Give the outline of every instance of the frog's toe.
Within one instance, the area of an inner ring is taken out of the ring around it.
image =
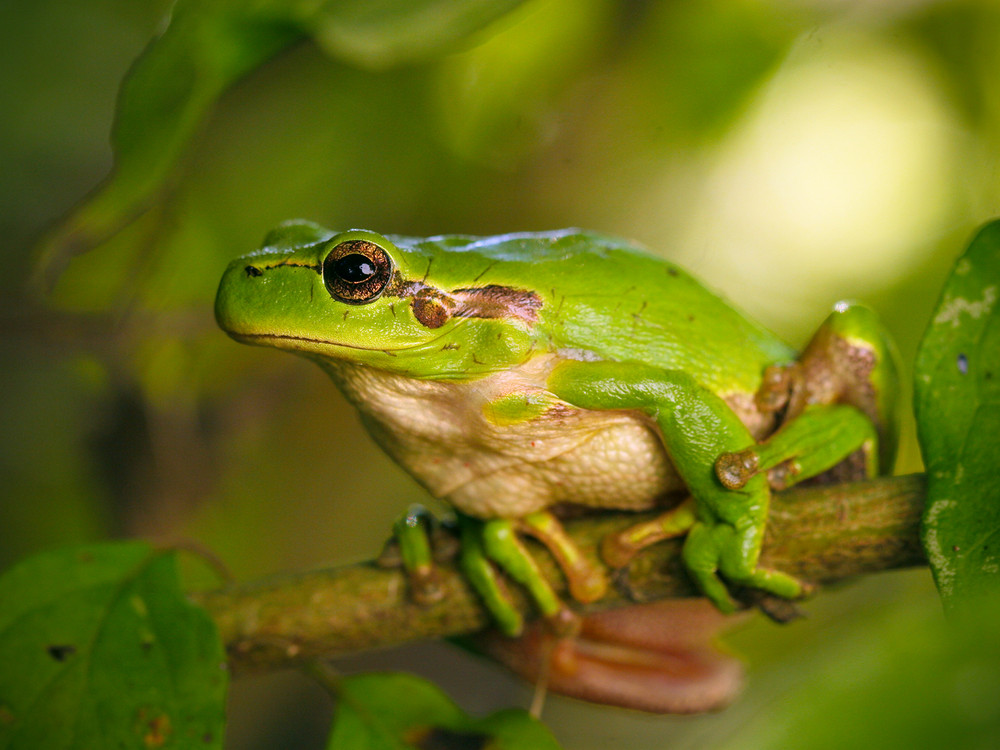
[[[661,541],[682,536],[690,530],[696,522],[695,503],[693,497],[687,497],[684,501],[653,519],[635,524],[618,533],[605,535],[601,543],[601,557],[608,566],[616,570],[625,568],[638,552]]]
[[[798,581],[800,593],[796,598],[788,598],[757,588],[740,588],[734,595],[745,607],[757,609],[773,621],[780,624],[785,624],[806,616],[796,603],[813,594],[819,588],[814,584],[803,581]]]
[[[416,505],[394,524],[393,537],[385,546],[377,561],[381,567],[404,567],[409,580],[411,596],[414,601],[420,604],[429,604],[439,601],[445,594],[440,572],[434,562],[438,555],[433,546],[441,541],[441,532],[428,512],[422,506]]]
[[[757,608],[773,622],[780,624],[786,624],[806,617],[805,613],[792,601],[786,600],[771,596],[766,596],[757,603]]]
[[[607,579],[601,566],[587,557],[578,546],[568,535],[556,517],[550,511],[540,511],[525,516],[516,525],[517,531],[531,536],[542,542],[556,560],[566,579],[572,597],[578,601],[586,603],[597,601],[604,596],[607,590]]]
[[[441,601],[445,594],[445,589],[439,569],[433,565],[424,567],[409,572],[409,580],[411,595],[414,602],[421,605],[429,605]]]
[[[564,570],[571,595],[576,600],[583,603],[591,603],[599,600],[606,595],[608,588],[607,578],[601,570],[590,567],[581,570],[574,568]]]
[[[470,525],[464,525],[462,531],[462,549],[460,560],[463,573],[490,613],[499,630],[509,637],[517,637],[523,632],[524,620],[502,578],[498,571],[487,557],[481,541]]]
[[[737,606],[719,575],[720,557],[718,543],[713,532],[719,527],[700,522],[695,524],[688,535],[682,550],[682,556],[686,569],[700,591],[724,614],[732,614],[737,610]]]
[[[719,480],[727,489],[734,490],[744,487],[749,480],[758,472],[760,463],[757,451],[753,449],[747,449],[742,451],[722,454],[718,457],[715,463],[715,471]]]
[[[757,567],[750,571],[741,569],[737,571],[723,569],[722,574],[729,580],[740,585],[747,586],[788,600],[803,598],[808,590],[807,584],[792,576],[777,570],[761,567]]]
[[[575,638],[579,633],[581,628],[582,618],[566,606],[562,605],[557,612],[545,618],[548,628],[552,634],[558,638]]]

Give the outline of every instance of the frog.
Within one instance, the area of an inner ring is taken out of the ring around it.
[[[737,590],[793,601],[811,592],[812,584],[759,563],[771,493],[846,467],[852,479],[889,472],[895,452],[897,359],[893,342],[871,308],[840,301],[799,353],[677,265],[628,240],[579,229],[477,236],[455,234],[419,238],[358,229],[335,231],[298,219],[270,231],[259,250],[230,262],[219,285],[214,314],[223,331],[239,342],[280,348],[316,362],[342,391],[375,441],[431,494],[454,508],[460,521],[460,565],[505,635],[516,636],[524,631],[524,617],[510,599],[506,579],[524,586],[543,619],[558,633],[573,630],[574,610],[542,573],[524,538],[533,537],[552,553],[566,579],[570,600],[589,604],[606,595],[610,571],[625,570],[636,554],[666,538],[683,537],[682,560],[695,585],[720,613],[742,608]],[[564,508],[586,511],[655,511],[653,516],[603,540],[603,566],[582,553],[563,527]],[[433,566],[421,520],[411,513],[396,529],[415,591],[433,597]]]

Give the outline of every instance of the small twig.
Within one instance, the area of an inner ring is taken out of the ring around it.
[[[431,605],[417,605],[408,598],[406,579],[401,570],[380,568],[370,562],[343,567],[277,576],[267,580],[236,585],[193,596],[215,618],[235,671],[266,670],[288,667],[307,659],[335,656],[417,640],[467,634],[486,628],[490,617],[456,568],[442,564],[443,599]],[[884,570],[926,564],[919,540],[920,515],[924,502],[924,476],[914,475],[854,484],[798,489],[774,496],[761,563],[819,584]],[[616,586],[607,597],[585,609],[590,611],[622,606],[637,600],[647,601],[695,594],[679,558],[682,539],[658,544],[640,554],[631,565],[626,586]],[[597,546],[602,536],[648,518],[653,514],[604,513],[567,522],[567,530],[590,558],[597,559]],[[560,588],[565,585],[553,561],[535,545],[543,570]],[[528,602],[518,593],[518,605],[529,618],[533,614]]]

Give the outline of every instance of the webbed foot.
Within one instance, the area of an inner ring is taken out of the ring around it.
[[[476,640],[491,655],[531,682],[545,681],[550,691],[584,700],[650,712],[688,714],[722,709],[738,695],[742,682],[742,666],[738,660],[717,646],[718,633],[742,619],[725,617],[703,599],[672,599],[584,616],[579,637],[556,639],[540,624],[531,624],[522,638],[508,639],[490,631]]]

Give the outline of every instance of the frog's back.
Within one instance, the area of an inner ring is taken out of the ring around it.
[[[400,239],[415,251],[448,258],[448,263],[434,263],[430,273],[443,288],[476,287],[493,285],[523,289],[526,279],[543,301],[537,324],[543,346],[549,351],[573,358],[636,361],[689,372],[706,386],[720,393],[755,391],[765,366],[794,358],[794,352],[764,328],[747,318],[680,268],[619,239],[572,229],[553,232],[513,234],[487,238],[447,236],[417,241]]]

